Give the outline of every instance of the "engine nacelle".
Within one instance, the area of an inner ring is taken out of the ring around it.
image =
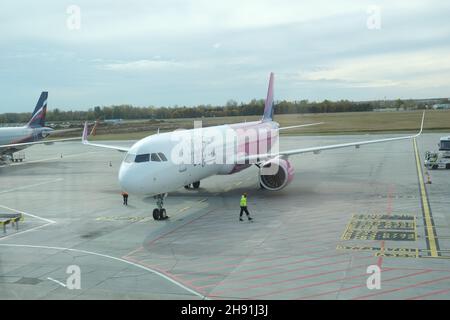
[[[288,185],[292,181],[294,177],[294,169],[290,162],[281,158],[276,158],[268,161],[262,165],[259,174],[259,178],[261,186],[265,189],[272,191],[277,191],[282,189]]]

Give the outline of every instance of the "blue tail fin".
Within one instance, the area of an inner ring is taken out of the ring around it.
[[[41,94],[34,111],[30,120],[28,123],[28,127],[34,128],[39,127],[44,127],[45,125],[45,119],[46,115],[47,107],[48,92],[43,91]]]
[[[274,109],[274,99],[273,95],[274,83],[274,75],[272,72],[270,75],[268,90],[267,97],[265,103],[264,114],[262,120],[263,121],[272,121],[273,117]]]

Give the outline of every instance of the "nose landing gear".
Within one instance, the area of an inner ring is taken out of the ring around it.
[[[164,202],[165,197],[167,197],[167,194],[160,194],[153,197],[156,199],[158,208],[155,208],[153,211],[153,216],[154,220],[165,220],[169,218],[166,213],[166,210],[163,208]]]
[[[190,189],[192,185],[193,190],[194,189],[198,189],[200,186],[200,181],[197,181],[191,184],[189,184],[183,187],[186,189]]]

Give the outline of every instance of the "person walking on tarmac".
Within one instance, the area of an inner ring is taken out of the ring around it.
[[[128,196],[129,196],[127,192],[123,191],[122,193],[123,199],[123,205],[126,205],[127,207],[128,203]]]
[[[250,217],[249,212],[247,208],[247,193],[243,193],[240,200],[240,213],[239,220],[242,221],[243,221],[242,216],[244,212],[245,212],[249,221],[250,221],[254,220]]]

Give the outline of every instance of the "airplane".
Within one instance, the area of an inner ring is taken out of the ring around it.
[[[45,126],[45,122],[47,107],[48,92],[44,91],[40,96],[30,120],[25,126],[19,127],[10,127],[0,128],[0,161],[5,162],[12,159],[14,153],[36,144],[51,144],[58,142],[80,140],[80,137],[54,140],[43,140],[51,134],[70,131],[73,129],[65,130],[60,130],[56,131],[53,129]]]
[[[280,127],[278,123],[273,120],[274,104],[274,74],[271,73],[262,119],[257,121],[209,127],[155,134],[138,141],[130,148],[88,142],[88,123],[85,123],[82,139],[84,145],[115,150],[126,153],[118,174],[118,180],[123,191],[155,197],[157,206],[153,211],[153,219],[162,221],[168,217],[164,206],[164,201],[168,193],[190,185],[195,188],[199,188],[201,180],[214,175],[223,175],[234,174],[248,168],[253,164],[259,167],[259,180],[261,188],[272,191],[277,191],[286,187],[294,179],[294,169],[289,160],[290,156],[312,152],[316,154],[327,150],[350,147],[358,148],[363,145],[396,141],[416,138],[422,133],[425,113],[423,113],[420,130],[417,134],[380,139],[294,149],[292,150],[279,151],[276,145],[278,134],[281,130],[322,124],[313,123],[287,127]],[[198,152],[195,147],[194,138],[195,134],[199,136],[197,143],[201,145]],[[220,138],[229,133],[231,143],[227,143]],[[256,131],[257,135],[246,135],[250,131]],[[196,152],[201,154],[195,161]],[[189,160],[180,162],[180,158]],[[182,154],[187,147],[187,154]],[[223,149],[222,155],[217,154]],[[217,161],[221,158],[226,161]]]

